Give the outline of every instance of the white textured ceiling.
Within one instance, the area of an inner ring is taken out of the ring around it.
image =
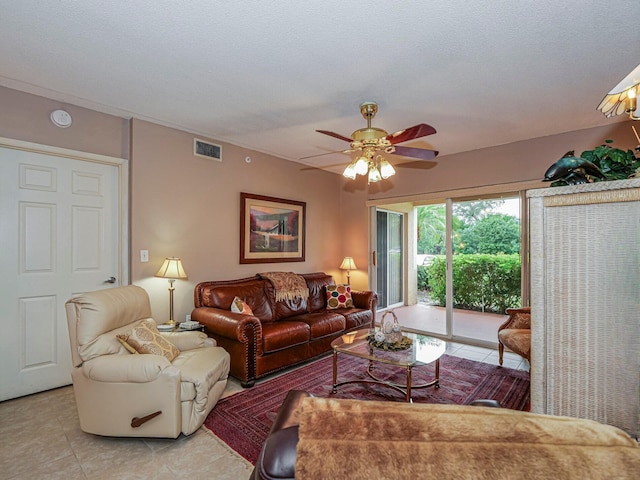
[[[348,144],[314,131],[321,128],[347,135],[366,124],[359,111],[361,101],[376,100],[380,109],[372,124],[391,132],[423,122],[435,126],[437,134],[402,145],[440,150],[439,156],[610,123],[623,118],[607,119],[595,109],[602,97],[640,62],[640,2],[636,0],[511,0],[365,1],[325,0],[321,1],[101,0],[0,0],[0,84],[116,115],[146,119],[291,160],[345,148]],[[331,154],[302,161],[317,166],[349,163],[345,154]]]

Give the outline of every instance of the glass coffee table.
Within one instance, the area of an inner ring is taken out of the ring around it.
[[[395,389],[405,395],[406,402],[411,402],[411,390],[432,387],[439,388],[439,361],[446,349],[446,342],[430,336],[407,332],[402,334],[413,340],[411,347],[405,350],[386,350],[372,346],[367,342],[368,329],[357,330],[350,343],[346,335],[336,338],[331,344],[333,351],[333,393],[337,393],[337,388],[342,385],[353,383],[370,383],[382,385]],[[338,383],[338,358],[339,354],[349,355],[369,360],[366,373],[370,379],[345,380]],[[406,384],[399,384],[384,380],[375,375],[375,366],[380,363],[404,368],[406,372]],[[415,385],[412,382],[412,368],[426,365],[435,362],[435,379],[427,383]]]

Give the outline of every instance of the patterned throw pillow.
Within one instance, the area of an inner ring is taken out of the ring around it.
[[[252,311],[248,304],[236,296],[232,302],[231,307],[231,312],[238,313],[246,315],[253,315]]]
[[[327,291],[327,309],[350,308],[354,307],[353,301],[351,295],[351,287],[347,284],[339,284],[337,285],[329,285],[326,287]]]
[[[121,343],[125,342],[133,348],[137,353],[144,354],[148,354],[163,355],[171,362],[180,354],[180,350],[160,334],[154,321],[144,320],[134,327],[131,331],[121,335],[116,336]]]

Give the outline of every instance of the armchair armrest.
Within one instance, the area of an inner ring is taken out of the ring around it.
[[[160,332],[162,336],[168,340],[181,351],[193,350],[199,348],[216,346],[216,343],[214,339],[208,337],[205,333],[197,331],[186,331],[184,332]]]
[[[513,329],[531,329],[531,307],[523,307],[521,308],[510,308],[506,309],[506,312],[509,316],[507,320],[498,328],[498,331],[502,330],[506,328]]]
[[[86,377],[96,381],[105,382],[119,382],[142,383],[151,382],[155,380],[164,373],[180,375],[180,371],[171,365],[167,358],[161,355],[145,354],[121,354],[117,355],[105,355],[91,359],[82,365],[82,369],[83,373]]]

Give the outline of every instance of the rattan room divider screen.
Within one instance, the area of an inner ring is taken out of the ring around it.
[[[592,419],[621,428],[637,438],[640,433],[640,179],[629,180],[532,190],[528,192],[530,216],[531,303],[532,309],[531,395],[531,408],[533,412]]]

